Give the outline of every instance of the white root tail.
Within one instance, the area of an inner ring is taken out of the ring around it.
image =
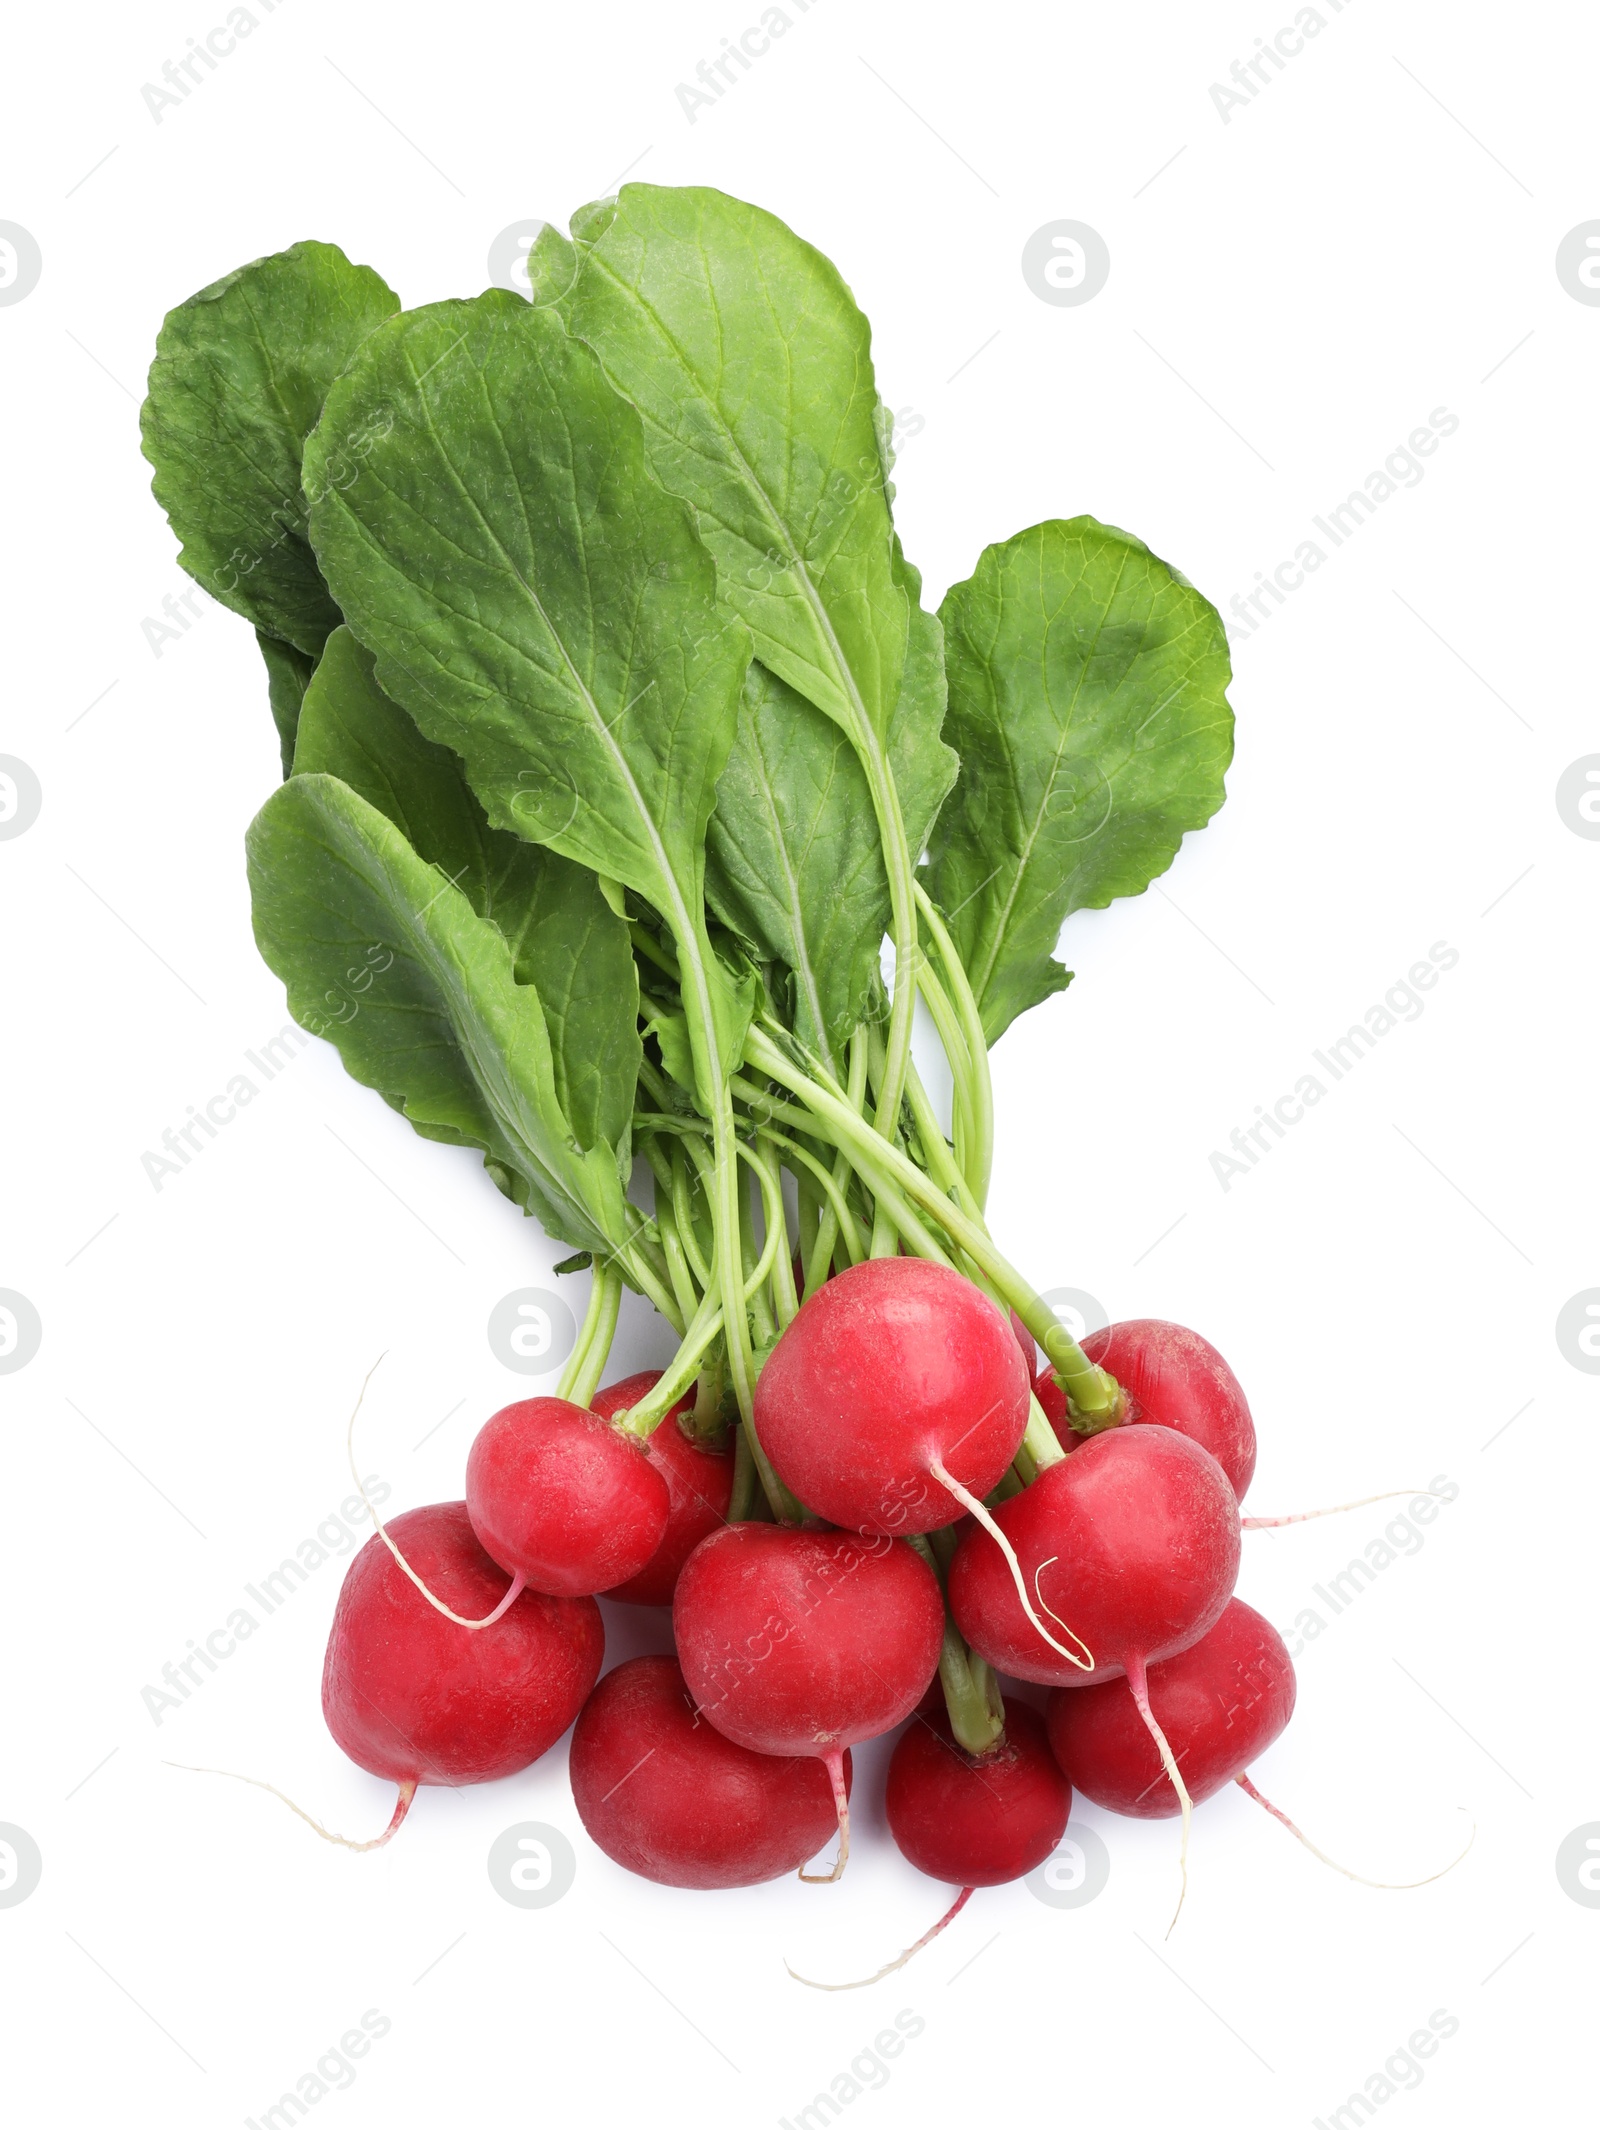
[[[1356,1883],[1378,1890],[1413,1890],[1434,1882],[1454,1869],[1463,1861],[1475,1842],[1476,1828],[1474,1824],[1465,1847],[1449,1864],[1423,1878],[1409,1882],[1388,1882],[1376,1881],[1350,1870],[1327,1855],[1308,1838],[1291,1819],[1261,1793],[1244,1773],[1234,1778],[1239,1787],[1291,1833],[1319,1861]]]
[[[356,1841],[328,1829],[285,1793],[265,1781],[233,1771],[199,1767],[178,1763],[164,1763],[181,1771],[213,1775],[239,1781],[264,1790],[278,1798],[325,1840],[356,1852],[367,1852],[386,1846],[406,1817],[418,1787],[415,1779],[398,1783],[396,1804],[389,1824],[379,1836],[363,1841]]]
[[[952,1476],[936,1457],[929,1461],[929,1473],[967,1509],[996,1542],[1005,1557],[1023,1610],[1033,1628],[1049,1646],[1074,1666],[1085,1671],[1095,1669],[1093,1654],[1080,1636],[1046,1605],[1040,1592],[1039,1603],[1078,1646],[1075,1651],[1056,1639],[1043,1624],[1027,1592],[1019,1560],[1014,1548],[983,1502]],[[1046,1561],[1035,1574],[1036,1590],[1039,1575],[1050,1562]]]
[[[842,1751],[834,1750],[821,1756],[829,1774],[836,1809],[839,1834],[839,1848],[832,1870],[827,1873],[810,1873],[802,1868],[797,1875],[803,1883],[835,1883],[841,1878],[848,1862],[850,1847],[850,1811],[844,1776]]]
[[[955,1901],[940,1919],[912,1945],[872,1975],[855,1981],[839,1983],[820,1982],[799,1974],[788,1962],[784,1962],[787,1971],[793,1979],[807,1987],[828,1992],[842,1992],[870,1986],[903,1967],[950,1924],[965,1906],[975,1889],[971,1887],[963,1887]]]
[[[1180,1852],[1180,1896],[1166,1934],[1169,1938],[1181,1913],[1187,1890],[1187,1858],[1193,1806],[1170,1745],[1150,1706],[1145,1659],[1141,1656],[1129,1656],[1123,1661],[1128,1683],[1140,1715],[1157,1747],[1163,1765],[1180,1801],[1182,1828]]]
[[[367,1493],[358,1471],[353,1449],[354,1426],[372,1376],[385,1356],[381,1354],[365,1377],[347,1428],[347,1455],[353,1479],[376,1532],[408,1578],[433,1608],[455,1624],[474,1631],[492,1626],[509,1610],[525,1587],[525,1579],[519,1570],[501,1600],[487,1616],[474,1620],[458,1615],[433,1593],[407,1561],[391,1537]]]
[[[1253,1530],[1283,1527],[1346,1512],[1390,1499],[1411,1498],[1421,1495],[1442,1498],[1432,1489],[1418,1489],[1392,1490],[1318,1510],[1273,1517],[1241,1517],[1241,1530]]]

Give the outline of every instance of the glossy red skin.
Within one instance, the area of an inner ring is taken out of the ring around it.
[[[998,1669],[1019,1678],[1068,1687],[1117,1675],[1130,1655],[1154,1662],[1196,1642],[1222,1613],[1238,1575],[1241,1529],[1236,1499],[1217,1460],[1185,1437],[1165,1428],[1124,1427],[1095,1435],[992,1513],[1017,1552],[1025,1584],[1087,1644],[1097,1666],[1091,1675],[1073,1666],[1040,1638],[1023,1613],[1004,1556],[987,1532],[976,1528],[960,1543],[947,1585],[954,1616],[968,1643]]]
[[[1067,1397],[1056,1378],[1053,1369],[1047,1365],[1034,1380],[1034,1393],[1062,1447],[1070,1452],[1085,1438],[1072,1429],[1069,1422]]]
[[[670,1656],[643,1656],[608,1672],[586,1703],[575,1728],[570,1757],[572,1788],[580,1818],[596,1845],[624,1868],[663,1885],[701,1889],[755,1885],[793,1872],[828,1845],[838,1825],[829,1777],[820,1761],[755,1753],[725,1737],[697,1715],[677,1664]],[[850,1783],[850,1760],[845,1755],[845,1781]]]
[[[754,1751],[783,1755],[824,1755],[891,1729],[913,1711],[936,1669],[943,1639],[944,1611],[936,1577],[908,1546],[882,1537],[741,1522],[702,1540],[680,1574],[673,1610],[674,1637],[686,1684],[700,1711],[724,1735]]]
[[[1256,1433],[1244,1393],[1227,1362],[1203,1336],[1180,1325],[1144,1318],[1116,1324],[1083,1339],[1086,1356],[1112,1374],[1129,1397],[1129,1422],[1161,1425],[1175,1430],[1210,1452],[1225,1470],[1238,1500],[1242,1500],[1254,1474],[1257,1452]],[[1047,1404],[1046,1409],[1058,1436],[1066,1442],[1065,1398],[1059,1391],[1061,1419]]]
[[[473,1529],[483,1547],[508,1573],[522,1572],[530,1588],[552,1594],[575,1595],[606,1591],[640,1573],[658,1549],[670,1519],[668,1485],[642,1445],[593,1412],[557,1397],[523,1400],[501,1409],[478,1431],[467,1457],[466,1498]]]
[[[594,1599],[522,1593],[495,1627],[476,1633],[446,1619],[426,1602],[376,1534],[355,1554],[339,1593],[325,1659],[322,1689],[323,1713],[336,1743],[360,1768],[393,1781],[451,1785],[500,1779],[528,1766],[555,1743],[573,1720],[597,1678],[604,1651],[604,1629]],[[386,1528],[407,1560],[438,1597],[464,1618],[482,1618],[506,1593],[506,1575],[477,1544],[463,1501],[412,1509],[389,1520]]]
[[[918,1870],[949,1885],[979,1887],[1006,1883],[1026,1875],[1050,1855],[1066,1830],[1073,1793],[1051,1754],[1044,1724],[1032,1707],[1006,1697],[1004,1744],[977,1760],[954,1743],[947,1714],[941,1709],[913,1722],[896,1745],[888,1770],[885,1804],[890,1831],[901,1852]]]
[[[1296,1680],[1289,1652],[1270,1622],[1235,1598],[1209,1632],[1185,1651],[1149,1668],[1146,1684],[1153,1713],[1169,1741],[1193,1801],[1198,1804],[1241,1774],[1284,1730],[1295,1708]],[[1130,1692],[1122,1681],[1052,1693],[1047,1718],[1049,1741],[1059,1767],[1088,1799],[1118,1813],[1144,1818],[1176,1817],[1181,1807]]]
[[[685,1435],[677,1419],[693,1408],[692,1391],[677,1401],[646,1441],[647,1458],[666,1483],[669,1505],[667,1527],[652,1557],[634,1577],[600,1593],[613,1600],[644,1605],[670,1605],[683,1563],[702,1538],[725,1523],[733,1482],[733,1457],[726,1448],[713,1449]],[[597,1392],[590,1409],[606,1419],[640,1401],[660,1380],[660,1371],[643,1371]]]
[[[757,1434],[781,1477],[808,1509],[845,1529],[907,1536],[945,1527],[963,1513],[959,1502],[928,1474],[934,1457],[980,1498],[991,1491],[1014,1457],[1027,1423],[1030,1375],[1007,1320],[972,1284],[950,1268],[907,1257],[869,1260],[838,1273],[809,1299],[781,1336],[756,1385],[754,1416]]]

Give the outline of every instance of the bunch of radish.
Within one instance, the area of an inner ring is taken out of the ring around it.
[[[329,1727],[352,1759],[400,1787],[394,1831],[419,1783],[485,1780],[533,1761],[575,1716],[570,1775],[579,1816],[600,1849],[639,1875],[686,1889],[748,1885],[788,1873],[837,1880],[849,1856],[850,1747],[910,1721],[889,1764],[886,1810],[893,1839],[917,1868],[964,1891],[1021,1877],[1047,1859],[1066,1829],[1073,1788],[1110,1809],[1148,1818],[1183,1812],[1244,1772],[1285,1727],[1294,1706],[1295,1676],[1282,1638],[1233,1593],[1240,1557],[1240,1494],[1256,1458],[1250,1409],[1223,1358],[1193,1331],[1151,1320],[1118,1325],[1095,1342],[1127,1371],[1105,1426],[1080,1434],[1066,1414],[1027,1486],[1014,1475],[1038,1391],[1064,1402],[1052,1370],[1034,1382],[1032,1339],[954,1268],[897,1256],[866,1261],[832,1276],[792,1317],[757,1381],[754,1423],[779,1479],[807,1509],[797,1521],[728,1520],[734,1459],[695,1437],[687,1399],[640,1437],[625,1421],[660,1378],[638,1374],[581,1406],[557,1397],[525,1399],[487,1420],[469,1452],[466,1502],[412,1512],[381,1528],[352,1565],[335,1619],[322,1688]],[[670,1607],[677,1657],[638,1657],[597,1680],[603,1643],[596,1598]],[[1046,1716],[1001,1692],[1001,1675],[1054,1686]],[[804,1869],[837,1830],[832,1869]]]
[[[297,1019],[426,1138],[477,1153],[489,1180],[590,1270],[588,1312],[558,1384],[487,1419],[468,1457],[464,1500],[401,1513],[352,1562],[329,1640],[323,1707],[343,1750],[399,1791],[392,1833],[420,1785],[499,1779],[529,1765],[573,1724],[573,1795],[593,1840],[632,1871],[684,1888],[747,1884],[795,1869],[834,1880],[848,1860],[850,1747],[910,1721],[889,1765],[888,1824],[915,1866],[964,1890],[1026,1874],[1062,1836],[1072,1792],[1141,1816],[1182,1812],[1243,1770],[1288,1721],[1295,1685],[1284,1643],[1232,1595],[1255,1444],[1247,1403],[1223,1359],[1194,1332],[1139,1320],[1076,1342],[996,1243],[984,1214],[997,1137],[988,1050],[1070,980],[1053,951],[1071,912],[1142,892],[1220,805],[1232,747],[1227,641],[1212,603],[1134,537],[1086,516],[1042,522],[994,546],[931,612],[893,520],[894,422],[878,395],[868,325],[837,268],[770,214],[710,189],[633,186],[539,232],[522,287],[406,309],[380,276],[328,244],[305,242],[231,272],[168,314],[152,369],[142,437],[186,570],[255,627],[285,773],[246,836],[255,936]],[[601,1600],[670,1607],[676,1653],[602,1671]],[[677,1353],[660,1373],[605,1384],[625,1288],[672,1326]],[[1045,1719],[1003,1676],[1053,1689]],[[919,1001],[941,1058],[912,1052]]]

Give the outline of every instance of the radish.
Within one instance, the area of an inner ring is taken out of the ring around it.
[[[665,1481],[668,1497],[668,1526],[647,1565],[625,1581],[600,1593],[611,1599],[641,1605],[670,1605],[680,1568],[701,1539],[725,1522],[732,1491],[734,1460],[728,1452],[686,1435],[678,1419],[694,1408],[692,1389],[670,1409],[644,1442],[648,1460]],[[660,1371],[643,1371],[596,1393],[589,1409],[608,1420],[640,1401],[660,1380]]]
[[[626,1662],[607,1674],[587,1700],[574,1732],[569,1765],[579,1817],[593,1840],[613,1861],[656,1883],[687,1888],[722,1888],[754,1885],[796,1870],[825,1845],[837,1821],[828,1772],[816,1760],[752,1752],[698,1717],[676,1661],[666,1656],[645,1656]],[[847,1793],[851,1782],[848,1752],[842,1770]]]
[[[399,1786],[399,1801],[385,1841],[404,1817],[418,1783],[451,1784],[496,1780],[522,1770],[550,1748],[576,1716],[599,1672],[605,1638],[593,1598],[521,1593],[491,1636],[466,1633],[425,1603],[381,1540],[373,1537],[355,1555],[339,1593],[325,1659],[322,1693],[324,1716],[335,1741],[358,1766]],[[451,1603],[471,1611],[499,1598],[502,1575],[474,1537],[465,1502],[449,1502],[402,1512],[389,1526],[420,1574]]]
[[[849,1813],[843,1766],[843,1749],[892,1728],[913,1711],[937,1669],[946,1624],[936,1575],[908,1546],[884,1537],[743,1523],[724,1527],[701,1542],[680,1573],[673,1609],[674,1634],[685,1681],[699,1711],[728,1739],[759,1753],[820,1758],[831,1778],[840,1836],[839,1854],[829,1879],[840,1877],[849,1854]]]
[[[1073,1790],[1052,1757],[1044,1723],[1030,1706],[1008,1697],[1004,1700],[1005,1729],[999,1741],[980,1757],[968,1754],[955,1741],[945,1709],[928,1701],[897,1742],[888,1771],[885,1804],[890,1833],[906,1859],[927,1875],[961,1888],[956,1900],[933,1927],[894,1960],[860,1983],[824,1984],[788,1971],[814,1989],[839,1990],[868,1986],[901,1967],[954,1920],[977,1888],[1010,1882],[1033,1870],[1050,1855],[1066,1830]]]
[[[943,1528],[994,1487],[1015,1457],[1029,1417],[1030,1374],[1006,1316],[954,1269],[917,1258],[870,1259],[838,1273],[807,1300],[781,1335],[757,1383],[754,1412],[757,1435],[782,1480],[812,1511],[847,1529],[896,1536]]]
[[[1147,1682],[1151,1708],[1170,1744],[1193,1802],[1200,1803],[1240,1775],[1284,1731],[1295,1706],[1296,1679],[1288,1651],[1273,1626],[1251,1607],[1234,1597],[1208,1632],[1185,1650],[1149,1666]],[[1158,1753],[1132,1699],[1113,1681],[1057,1690],[1048,1707],[1049,1744],[1065,1777],[1091,1801],[1119,1813],[1142,1818],[1171,1817],[1181,1809]]]
[[[950,1567],[949,1596],[957,1623],[970,1645],[1000,1671],[1055,1686],[1105,1679],[1184,1649],[1217,1619],[1231,1594],[1240,1559],[1240,1518],[1224,1473],[1209,1453],[1167,1429],[1116,1429],[1085,1439],[1074,1453],[993,1511],[995,1521],[1016,1549],[1026,1582],[1054,1617],[1069,1621],[1093,1654],[1094,1668],[1086,1673],[1042,1648],[1022,1612],[1003,1558],[984,1530],[969,1530]]]
[[[1415,1890],[1452,1870],[1473,1843],[1441,1871],[1414,1882],[1379,1882],[1357,1874],[1330,1857],[1256,1787],[1245,1769],[1280,1736],[1295,1709],[1296,1679],[1288,1650],[1274,1628],[1248,1604],[1233,1598],[1213,1628],[1189,1648],[1148,1668],[1149,1706],[1180,1768],[1191,1802],[1200,1803],[1233,1781],[1320,1860],[1354,1882],[1381,1890]],[[1111,1682],[1054,1692],[1046,1712],[1050,1747],[1064,1776],[1090,1800],[1129,1817],[1170,1818],[1184,1807],[1140,1714]]]
[[[1061,1685],[1123,1674],[1181,1801],[1184,1828],[1180,1867],[1185,1887],[1190,1805],[1183,1779],[1148,1701],[1146,1667],[1198,1640],[1222,1613],[1237,1579],[1241,1538],[1237,1501],[1217,1459],[1182,1435],[1161,1427],[1134,1427],[1098,1433],[994,1512],[994,1520],[1015,1550],[1024,1580],[1047,1611],[1088,1645],[1094,1669],[1078,1672],[1043,1650],[1017,1597],[1008,1564],[985,1530],[969,1532],[950,1567],[948,1593],[955,1621],[970,1645],[994,1667],[1019,1677]]]
[[[466,1499],[473,1530],[485,1551],[519,1584],[547,1594],[577,1596],[608,1590],[640,1573],[656,1554],[668,1527],[671,1499],[666,1480],[642,1444],[594,1412],[557,1397],[542,1397],[516,1402],[495,1413],[474,1438],[466,1465]]]
[[[966,1889],[1002,1884],[1023,1876],[1046,1859],[1059,1842],[1067,1823],[1073,1792],[1051,1756],[1044,1723],[1030,1706],[1009,1697],[1004,1700],[1005,1730],[999,1742],[982,1756],[970,1756],[955,1743],[947,1714],[940,1708],[911,1723],[897,1744],[888,1771],[885,1804],[890,1833],[907,1860],[929,1876]]]
[[[1242,1500],[1255,1470],[1257,1448],[1254,1426],[1244,1392],[1223,1356],[1201,1335],[1180,1325],[1149,1318],[1117,1323],[1084,1338],[1083,1352],[1117,1379],[1125,1396],[1127,1422],[1154,1424],[1173,1429],[1212,1453],[1226,1473],[1237,1498]],[[1051,1377],[1054,1399],[1042,1402],[1058,1437],[1069,1450],[1080,1440],[1067,1421],[1065,1396]]]

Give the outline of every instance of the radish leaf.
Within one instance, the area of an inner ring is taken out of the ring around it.
[[[494,289],[471,301],[433,304],[378,329],[334,388],[306,453],[316,553],[356,634],[376,652],[378,684],[409,711],[427,737],[455,749],[491,822],[634,889],[667,921],[696,1001],[696,1020],[727,1066],[744,1040],[736,1000],[705,935],[702,890],[705,827],[733,734],[750,642],[742,626],[715,605],[715,573],[684,506],[659,488],[646,465],[638,417],[553,312]],[[375,434],[381,415],[388,422],[346,487],[322,478],[345,433]]]
[[[399,308],[399,299],[372,269],[355,265],[334,245],[304,242],[233,272],[169,312],[160,333],[140,421],[145,455],[155,470],[152,486],[181,543],[180,562],[211,596],[312,660],[341,618],[310,549],[302,477],[303,442],[321,413],[327,389],[372,329]],[[365,437],[346,438],[345,464],[358,464]],[[276,688],[283,676],[263,644],[275,690],[274,712],[284,729]],[[348,478],[342,465],[329,478]]]
[[[610,1143],[626,1173],[634,1093],[642,1051],[638,1030],[638,985],[628,925],[612,910],[595,875],[555,852],[490,827],[454,753],[424,738],[408,715],[377,686],[371,657],[345,627],[331,635],[305,698],[294,765],[297,774],[333,774],[398,827],[421,859],[435,866],[508,941],[516,981],[536,989],[549,1031],[555,1094],[581,1148]]]
[[[256,936],[262,955],[287,987],[290,1011],[301,1025],[333,1042],[351,1076],[384,1094],[423,1136],[481,1150],[496,1181],[558,1240],[611,1257],[628,1248],[644,1225],[625,1201],[615,1150],[602,1144],[582,1150],[558,1096],[548,1029],[538,992],[516,979],[511,947],[495,925],[476,914],[464,893],[418,855],[399,828],[337,777],[297,773],[266,803],[247,834],[247,854]]]
[[[1069,974],[1051,955],[1070,912],[1141,892],[1171,864],[1185,832],[1203,826],[1222,803],[1234,723],[1225,692],[1231,670],[1223,626],[1212,604],[1136,538],[1088,517],[1038,525],[985,550],[972,577],[952,587],[942,604],[949,689],[946,731],[961,755],[961,775],[934,831],[927,885],[947,917],[992,1044],[1019,1013],[1065,987]]]

